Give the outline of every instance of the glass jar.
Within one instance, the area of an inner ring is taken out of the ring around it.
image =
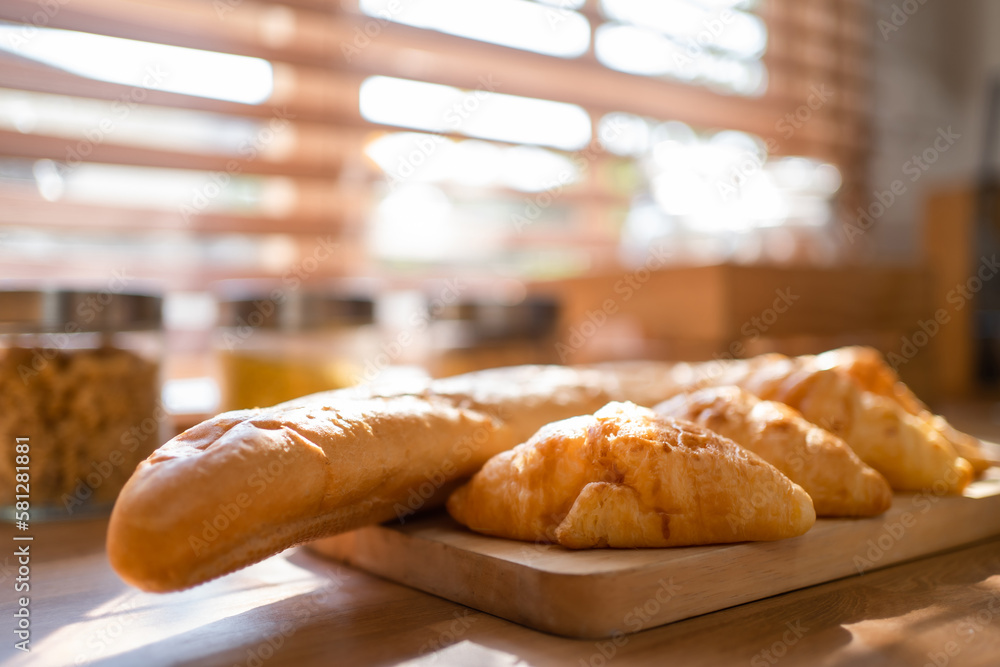
[[[374,304],[369,292],[338,284],[330,284],[323,288],[293,290],[254,281],[227,281],[218,285],[219,315],[215,346],[219,366],[222,410],[230,410],[269,406],[313,393],[350,386],[358,382],[365,359],[370,357],[378,342],[374,319]]]
[[[0,486],[7,496],[0,500],[4,519],[15,519],[15,512],[28,506],[31,520],[88,516],[107,513],[136,466],[164,441],[168,419],[160,400],[160,364],[163,352],[160,297],[147,294],[127,294],[110,289],[101,291],[0,289]]]
[[[558,363],[555,347],[559,310],[558,303],[550,298],[538,296],[529,296],[517,303],[508,303],[487,298],[466,297],[454,303],[432,305],[430,331],[432,350],[428,366],[431,374],[436,377],[443,377],[495,367],[528,364],[547,364]]]

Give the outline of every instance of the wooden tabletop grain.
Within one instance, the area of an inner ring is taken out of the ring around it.
[[[945,667],[1000,664],[1000,538],[634,634],[605,641],[572,640],[534,631],[322,558],[302,549],[294,549],[237,573],[185,592],[162,595],[144,594],[124,584],[109,567],[104,550],[105,520],[33,524],[30,569],[30,654],[14,650],[14,612],[18,604],[14,586],[19,574],[10,524],[3,524],[0,536],[6,546],[0,552],[0,665],[121,665],[147,667],[181,664],[259,667],[326,665],[617,665],[885,665]]]

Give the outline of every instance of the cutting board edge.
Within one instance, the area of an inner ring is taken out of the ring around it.
[[[312,544],[313,549],[389,579],[536,629],[568,637],[600,639],[642,630],[808,587],[866,573],[1000,535],[1000,494],[981,498],[945,498],[895,538],[889,527],[899,526],[904,513],[914,514],[906,501],[914,494],[897,496],[892,509],[883,516],[859,522],[840,521],[826,526],[818,542],[807,535],[779,542],[738,544],[737,555],[765,567],[749,582],[733,568],[719,568],[727,576],[704,581],[704,565],[685,557],[644,567],[588,574],[535,569],[526,564],[463,549],[442,539],[433,540],[389,526],[374,526]],[[850,558],[831,559],[832,549],[847,530],[861,533],[857,538],[861,548]],[[444,557],[450,576],[434,581],[433,573],[408,566]],[[622,590],[648,590],[641,583],[655,576],[662,586],[641,598],[622,596]],[[667,601],[655,597],[664,586],[680,588],[680,593],[667,592]],[[408,553],[408,559],[385,557],[394,552]],[[822,567],[805,566],[805,561],[821,563]]]

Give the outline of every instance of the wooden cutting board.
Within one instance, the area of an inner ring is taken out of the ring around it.
[[[312,543],[312,549],[378,575],[539,630],[572,637],[603,638],[645,629],[847,576],[864,576],[865,572],[1000,534],[1000,475],[996,474],[972,484],[960,498],[931,493],[897,494],[889,512],[872,519],[822,519],[804,536],[775,542],[664,549],[570,551],[557,546],[527,543],[478,535],[463,528],[442,511],[401,523],[373,526]]]

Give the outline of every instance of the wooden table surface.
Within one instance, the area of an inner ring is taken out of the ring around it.
[[[181,664],[241,666],[414,664],[419,665],[728,665],[894,665],[917,666],[1000,665],[1000,537],[930,557],[602,642],[568,639],[537,632],[295,549],[235,574],[188,591],[164,595],[144,594],[123,584],[108,566],[103,545],[106,521],[92,520],[69,523],[34,524],[31,528],[31,653],[13,650],[14,581],[18,574],[13,545],[0,549],[0,628],[2,665],[137,665],[142,667]],[[998,436],[987,417],[975,430],[982,436]],[[0,538],[12,545],[13,527],[5,523]]]

